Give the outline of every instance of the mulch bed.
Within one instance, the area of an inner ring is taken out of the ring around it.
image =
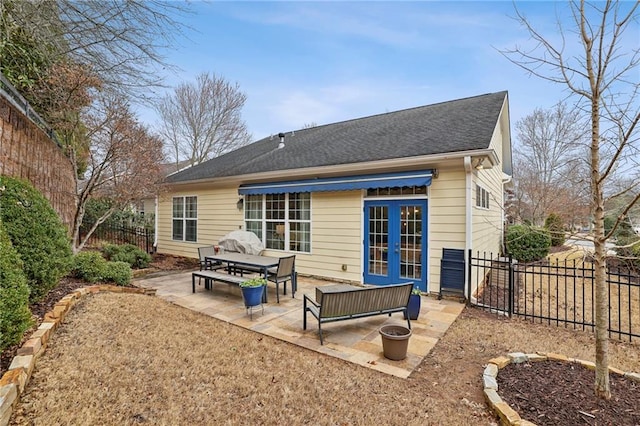
[[[640,406],[638,399],[640,392],[640,383],[625,378],[615,374],[610,374],[611,399],[607,401],[596,398],[594,388],[595,372],[577,364],[555,361],[542,361],[530,363],[511,364],[500,370],[498,377],[498,395],[524,418],[540,426],[605,425],[640,425]]]

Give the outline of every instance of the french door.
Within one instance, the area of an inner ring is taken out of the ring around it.
[[[385,285],[397,283],[413,282],[415,286],[419,286],[421,290],[426,291],[427,217],[427,200],[380,200],[378,201],[365,201],[364,278],[365,284]]]

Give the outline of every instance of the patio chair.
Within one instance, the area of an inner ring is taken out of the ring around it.
[[[215,249],[213,245],[209,245],[211,246],[198,247],[199,263],[199,267],[200,271],[205,270],[214,270],[222,268],[223,266],[221,262],[216,262],[208,261],[205,257],[215,255]],[[199,278],[199,286],[201,283],[201,278]]]
[[[277,268],[270,269],[267,279],[276,284],[276,299],[279,304],[279,283],[283,283],[284,287],[283,295],[284,293],[286,296],[287,281],[291,281],[292,297],[294,297],[296,289],[295,270],[295,255],[280,258]]]

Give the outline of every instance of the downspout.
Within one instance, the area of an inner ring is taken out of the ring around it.
[[[471,278],[469,275],[469,268],[468,266],[470,261],[469,256],[470,251],[472,248],[472,200],[473,170],[472,161],[470,156],[464,156],[464,165],[466,182],[465,189],[465,258],[467,267],[465,269],[465,296],[469,295],[470,283]]]
[[[506,219],[506,210],[503,206],[502,213],[502,220],[500,244],[501,251],[504,253],[506,252],[506,248],[504,246],[505,239]],[[502,180],[502,191],[503,197],[502,204],[506,207],[506,201],[503,195],[506,193],[505,188],[512,180],[512,176],[506,175]]]
[[[159,222],[158,213],[158,197],[156,194],[154,202],[154,241],[153,245],[154,249],[154,252],[157,252],[158,242],[158,220]]]

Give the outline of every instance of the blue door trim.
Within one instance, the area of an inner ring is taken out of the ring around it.
[[[427,291],[428,249],[427,217],[428,213],[428,199],[402,199],[400,200],[365,200],[364,207],[364,235],[363,278],[365,284],[386,285],[403,282],[412,282],[423,291]],[[401,244],[401,215],[402,207],[417,206],[421,207],[421,232],[418,237],[413,236],[408,238],[420,238],[420,259],[418,263],[420,267],[420,276],[414,278],[403,277],[402,272],[414,274],[414,265],[402,265]],[[383,230],[380,218],[376,218],[371,222],[371,207],[379,207],[377,215],[386,208],[387,228]]]

